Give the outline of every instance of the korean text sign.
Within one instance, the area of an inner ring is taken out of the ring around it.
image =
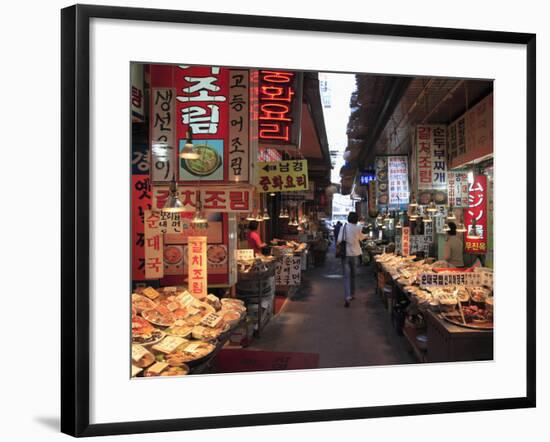
[[[408,256],[410,253],[410,228],[408,227],[403,227],[402,230],[402,236],[401,245],[402,249],[401,252],[402,256]]]
[[[145,264],[145,279],[158,279],[164,277],[163,246],[163,236],[159,225],[160,217],[158,211],[146,210],[144,216]]]
[[[448,175],[448,200],[449,204],[455,207],[468,207],[468,191],[467,172],[453,172],[449,171],[447,175]]]
[[[203,236],[195,236],[189,237],[188,244],[188,261],[189,265],[188,278],[188,291],[194,296],[199,299],[204,299],[207,295],[207,237]]]
[[[390,156],[388,159],[389,203],[390,207],[396,208],[399,207],[405,208],[409,201],[409,191],[408,168],[408,156]]]
[[[467,253],[480,254],[485,254],[487,250],[487,178],[485,175],[475,175],[473,183],[469,185],[468,199],[469,205],[467,209],[464,209],[464,221],[467,229],[465,243],[465,250]],[[475,238],[470,237],[473,232],[474,220],[476,232],[479,237]]]
[[[300,126],[301,122],[302,82],[302,73],[298,72],[266,70],[259,70],[259,84],[258,99],[259,103],[258,116],[258,138],[261,146],[270,145],[277,147],[299,147]]]
[[[479,286],[483,285],[486,278],[485,275],[480,272],[465,272],[463,273],[457,272],[445,274],[423,273],[420,276],[420,286],[446,286],[450,285],[473,286]]]
[[[177,186],[177,192],[178,196],[184,207],[184,211],[189,212],[194,212],[197,206],[198,198],[200,198],[204,212],[220,212],[224,213],[237,212],[249,212],[252,208],[253,187],[246,185],[233,185],[231,186],[207,186],[203,187]],[[153,209],[161,209],[164,205],[169,195],[170,191],[168,186],[153,186]]]
[[[249,124],[250,117],[249,112],[249,71],[243,70],[231,70],[229,76],[229,121],[228,172],[228,181],[233,182],[247,182],[249,179]]]
[[[257,190],[260,192],[282,192],[303,191],[308,189],[308,173],[307,160],[289,160],[277,162],[257,162],[258,178]]]
[[[182,151],[187,141],[187,133],[191,132],[193,143],[199,152],[203,152],[201,158],[203,171],[198,175],[184,159],[180,159],[179,180],[195,180],[199,178],[206,180],[223,181],[225,177],[223,167],[229,133],[229,69],[211,66],[192,66],[180,65],[175,67],[176,105],[176,128],[178,152]]]

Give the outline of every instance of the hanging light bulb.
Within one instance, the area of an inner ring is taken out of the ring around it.
[[[252,212],[250,212],[246,218],[247,221],[253,221],[257,219],[254,216]]]
[[[268,194],[270,195],[269,196],[273,197],[276,196],[276,193],[272,192]]]
[[[445,222],[443,229],[441,229],[445,232],[451,231],[450,230],[450,228],[448,224],[446,223]]]
[[[178,197],[177,192],[177,185],[174,177],[170,185],[170,192],[169,196],[161,210],[163,212],[173,213],[184,212],[184,205]]]
[[[207,218],[202,209],[202,205],[200,200],[198,200],[197,203],[194,216],[191,222],[191,225],[195,228],[204,228],[208,227],[208,222]]]
[[[179,155],[180,158],[191,160],[195,160],[200,158],[199,152],[194,148],[192,137],[192,133],[189,129],[186,133],[186,141],[182,150]]]
[[[255,220],[259,222],[263,222],[264,219],[262,214],[261,214],[259,210],[256,216]]]
[[[414,193],[413,192],[411,199],[410,204],[409,202],[409,207],[414,208],[416,208],[418,205],[416,198]]]
[[[265,209],[264,207],[263,216],[263,220],[269,220],[270,218],[267,207]]]
[[[411,212],[409,216],[409,219],[414,221],[418,219],[417,206],[413,206],[411,209]]]
[[[395,227],[395,229],[400,229],[402,228],[402,224],[400,219],[399,219],[396,224]]]
[[[426,213],[422,218],[422,222],[424,223],[428,223],[433,221],[432,220],[430,216]]]
[[[438,209],[435,203],[432,199],[426,209],[427,212],[434,213],[438,211]]]
[[[464,224],[463,223],[459,223],[457,227],[456,232],[462,233],[466,232],[466,228]]]

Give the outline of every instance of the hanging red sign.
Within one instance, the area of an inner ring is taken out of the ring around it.
[[[297,72],[266,70],[260,70],[259,75],[259,91],[258,98],[259,102],[258,117],[258,133],[260,145],[270,145],[282,147],[299,147],[299,140],[301,116],[302,74]]]
[[[464,210],[464,220],[467,230],[465,244],[465,250],[467,253],[480,254],[485,254],[487,251],[487,177],[484,175],[475,175],[473,183],[469,185],[468,199],[469,207]]]
[[[229,69],[211,66],[192,66],[180,65],[175,67],[176,107],[176,141],[178,152],[182,152],[187,140],[187,132],[191,132],[194,146],[201,156],[201,160],[180,160],[179,180],[190,180],[223,181],[226,177],[229,128]]]

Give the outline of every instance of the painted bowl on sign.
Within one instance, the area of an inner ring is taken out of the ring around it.
[[[186,159],[182,160],[184,168],[190,173],[196,176],[208,176],[215,172],[222,164],[222,159],[216,150],[210,146],[206,145],[198,145],[194,147],[200,157],[196,159]]]

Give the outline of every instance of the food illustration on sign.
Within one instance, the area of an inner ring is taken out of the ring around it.
[[[207,252],[207,258],[209,264],[222,264],[226,262],[227,258],[227,249],[225,245],[218,244],[214,245],[208,245]]]
[[[221,166],[222,161],[220,156],[215,149],[207,145],[194,146],[199,155],[199,159],[186,159],[182,160],[185,168],[192,174],[199,177],[211,175],[215,170]]]
[[[183,252],[181,248],[176,246],[166,246],[164,249],[164,261],[170,264],[175,264],[183,260]]]

